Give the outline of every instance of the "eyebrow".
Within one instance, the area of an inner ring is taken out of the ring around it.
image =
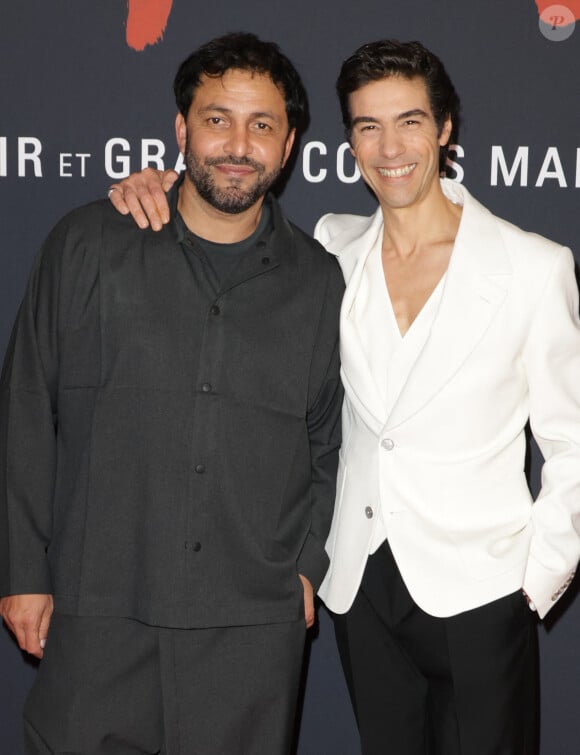
[[[358,116],[352,120],[351,126],[353,127],[361,123],[379,123],[379,120],[377,118],[370,116]]]
[[[402,113],[397,116],[397,120],[400,120],[415,116],[420,116],[428,118],[430,117],[430,114],[423,110],[419,108],[413,109]]]
[[[400,113],[396,116],[396,120],[403,120],[415,116],[419,116],[428,118],[431,116],[427,112],[419,108]],[[352,128],[360,123],[380,123],[378,118],[371,116],[358,116],[352,120]]]
[[[217,112],[225,114],[231,114],[234,110],[211,103],[197,111],[200,113]],[[268,118],[276,122],[279,119],[270,111],[257,111],[249,114],[249,117],[254,118]]]

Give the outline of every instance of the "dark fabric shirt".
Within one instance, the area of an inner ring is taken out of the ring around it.
[[[217,292],[232,273],[245,253],[253,248],[266,231],[271,232],[271,211],[270,202],[267,198],[263,204],[261,216],[256,230],[247,238],[234,243],[216,243],[200,237],[191,232],[186,226],[180,214],[177,212],[176,223],[183,228],[180,232],[184,234],[185,253],[196,255],[202,255],[209,264],[208,274]]]
[[[344,284],[336,262],[319,245],[287,221],[271,198],[271,230],[260,236],[216,294],[201,266],[207,263],[184,252],[179,224],[175,223],[177,193],[170,196],[173,219],[160,233],[139,230],[130,219],[116,213],[108,201],[94,203],[68,214],[50,234],[35,264],[7,353],[0,386],[0,594],[53,593],[57,610],[80,615],[129,616],[154,625],[181,627],[221,626],[293,620],[303,612],[300,572],[318,586],[328,566],[324,547],[332,512],[339,433],[341,393],[338,371],[338,313]]]

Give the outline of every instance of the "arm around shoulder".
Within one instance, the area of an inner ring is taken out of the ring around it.
[[[170,220],[170,213],[165,193],[170,189],[178,178],[178,174],[171,169],[163,171],[147,168],[139,172],[133,173],[117,184],[113,184],[109,190],[109,199],[117,211],[124,215],[131,214],[137,225],[143,229],[150,226],[154,231],[158,231]]]

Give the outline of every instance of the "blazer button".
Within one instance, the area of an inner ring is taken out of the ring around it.
[[[365,509],[365,514],[368,519],[371,519],[373,516],[373,510],[370,506],[366,506]]]
[[[200,551],[202,547],[200,542],[194,542],[192,546],[192,548],[194,552],[198,552]]]
[[[386,438],[381,441],[381,445],[383,449],[389,451],[393,450],[395,445],[393,440],[389,438]]]
[[[211,384],[209,383],[205,383],[203,384],[202,384],[201,388],[204,393],[208,393],[211,392],[212,388]]]
[[[221,311],[219,306],[215,304],[210,308],[210,313],[215,316],[219,315]]]
[[[195,472],[199,474],[201,474],[205,473],[206,469],[204,465],[203,464],[199,464],[195,466]]]

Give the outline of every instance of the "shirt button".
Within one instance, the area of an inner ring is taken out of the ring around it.
[[[365,509],[365,514],[368,519],[371,519],[373,516],[373,511],[372,507],[368,506],[366,506]]]
[[[393,450],[394,446],[395,445],[393,440],[389,438],[386,438],[381,441],[381,445],[383,449],[389,451]]]
[[[192,546],[192,548],[194,552],[198,552],[200,551],[202,547],[200,542],[194,542]]]
[[[212,388],[211,384],[209,383],[203,383],[201,387],[202,391],[205,393],[211,392]]]
[[[195,472],[199,474],[201,474],[205,473],[206,469],[204,465],[203,464],[199,464],[195,466]]]
[[[214,304],[210,309],[210,313],[215,316],[219,315],[221,311],[219,306]]]

